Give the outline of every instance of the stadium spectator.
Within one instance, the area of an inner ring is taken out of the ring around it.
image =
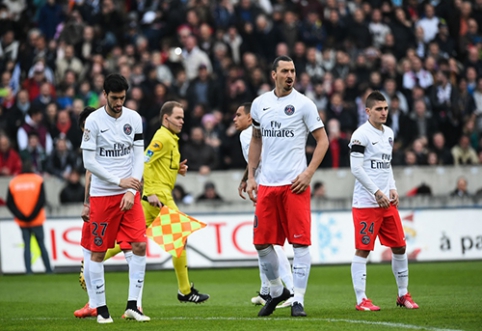
[[[407,19],[405,11],[402,7],[396,7],[394,10],[394,19],[390,22],[389,27],[393,34],[394,38],[395,48],[395,53],[392,55],[395,55],[396,59],[400,59],[404,56],[407,49],[415,46],[415,36],[413,32],[413,25],[409,18]]]
[[[466,178],[462,176],[458,178],[456,182],[456,187],[450,194],[451,197],[461,197],[461,198],[465,197],[469,197],[470,195],[468,191],[468,183]]]
[[[386,78],[384,81],[383,90],[382,88],[381,92],[385,97],[386,98],[389,105],[390,109],[392,109],[391,100],[394,96],[397,96],[398,100],[398,107],[404,114],[408,114],[409,110],[409,108],[407,100],[403,93],[397,89],[397,83],[395,79],[391,78]]]
[[[16,62],[17,60],[20,42],[15,39],[15,30],[7,30],[1,35],[0,42],[0,70],[3,70],[6,66],[7,62]]]
[[[222,203],[223,199],[216,190],[214,183],[209,181],[205,183],[203,192],[199,195],[196,198],[196,202],[217,201]]]
[[[62,180],[66,180],[70,177],[70,172],[78,166],[81,161],[77,159],[76,153],[72,151],[70,142],[68,142],[64,135],[62,134],[55,139],[55,148],[53,152],[49,155],[46,161],[46,168],[47,172],[56,177]]]
[[[49,40],[53,39],[57,31],[58,25],[64,21],[64,13],[60,4],[56,3],[56,0],[47,0],[45,4],[39,9],[38,20],[39,27],[45,37]]]
[[[50,84],[52,95],[55,98],[55,89],[52,83],[53,77],[53,73],[50,69],[46,67],[43,61],[39,61],[30,69],[28,78],[22,83],[22,88],[27,90],[31,102],[35,100],[39,96],[41,92],[41,87],[44,82]],[[46,74],[52,75],[51,79],[48,79]],[[30,70],[32,73],[32,77],[30,77]]]
[[[190,82],[186,92],[186,98],[189,104],[193,105],[197,103],[202,103],[208,106],[209,109],[215,109],[220,107],[223,103],[222,98],[222,93],[219,93],[219,87],[216,82],[211,76],[208,71],[208,67],[204,64],[200,64],[198,68],[198,73],[197,77]]]
[[[22,160],[22,163],[29,162],[31,163],[34,172],[41,175],[46,172],[45,165],[46,165],[47,155],[44,148],[42,147],[38,133],[33,131],[28,133],[27,140],[27,144],[26,148],[20,150],[19,154]]]
[[[56,93],[54,93],[53,86],[51,83],[47,82],[42,82],[40,85],[39,94],[36,98],[32,100],[32,107],[38,109],[43,113],[45,113],[47,105],[52,102],[56,102]]]
[[[415,55],[410,61],[411,63],[411,67],[410,71],[404,73],[403,78],[403,87],[409,90],[413,89],[415,86],[419,86],[425,89],[433,85],[433,78],[431,74],[424,69],[423,70],[421,58]]]
[[[74,47],[72,44],[66,44],[63,50],[63,57],[58,57],[56,63],[56,81],[60,82],[64,80],[65,73],[69,70],[73,71],[78,79],[82,81],[83,75],[84,67],[80,59],[75,56]],[[69,40],[68,40],[68,42],[74,42]]]
[[[213,170],[217,168],[218,161],[215,149],[211,146],[206,143],[203,129],[200,127],[192,127],[190,135],[190,140],[184,144],[181,150],[182,159],[188,159],[189,165],[190,170],[198,171],[202,175],[207,175]]]
[[[194,198],[190,193],[186,192],[183,186],[179,184],[176,184],[172,192],[172,195],[176,204],[179,204],[190,205],[194,202]]]
[[[320,167],[325,168],[342,168],[349,167],[349,150],[348,145],[349,141],[341,136],[340,123],[336,118],[331,118],[333,119],[328,120],[326,127],[329,140],[329,148],[320,166]]]
[[[15,104],[11,108],[7,110],[6,119],[6,130],[7,134],[11,140],[13,146],[17,147],[17,134],[18,130],[24,123],[26,117],[30,109],[31,105],[29,99],[28,92],[25,90],[20,90],[17,95]]]
[[[350,40],[354,43],[357,49],[362,50],[367,48],[372,45],[372,37],[367,23],[365,19],[365,13],[361,8],[357,8],[353,14],[352,20],[349,27],[349,36]]]
[[[327,122],[334,118],[338,120],[340,124],[340,128],[343,135],[350,135],[357,127],[358,120],[356,113],[353,109],[348,108],[344,105],[340,94],[334,93],[331,97],[326,109],[326,116]]]
[[[0,132],[0,176],[13,176],[17,175],[21,172],[22,168],[22,163],[21,159],[19,155],[11,146],[10,140],[8,136]]]
[[[17,133],[17,141],[19,150],[21,151],[27,148],[30,133],[35,133],[39,140],[40,145],[47,155],[50,155],[53,149],[53,143],[52,138],[48,131],[47,127],[43,123],[43,114],[41,110],[37,108],[30,108],[28,114],[25,118],[25,122],[19,129]]]
[[[72,171],[68,174],[66,184],[62,189],[59,196],[59,200],[61,204],[76,203],[80,203],[84,202],[85,189],[84,185],[80,182],[80,172],[76,169],[72,169]]]
[[[405,127],[407,131],[406,136],[404,140],[408,144],[412,143],[417,137],[424,137],[428,140],[438,129],[437,121],[433,117],[431,113],[427,111],[425,102],[421,98],[415,101],[413,110],[409,116],[409,119]]]
[[[372,11],[371,20],[368,26],[371,34],[372,35],[373,45],[375,47],[378,49],[382,48],[385,44],[386,40],[386,36],[391,33],[389,26],[382,21],[382,14],[380,9],[376,8]]]
[[[311,195],[312,200],[313,199],[318,199],[320,200],[327,199],[326,194],[326,190],[324,185],[323,182],[319,181],[317,181],[313,183],[313,187]]]
[[[454,146],[451,150],[455,165],[471,165],[478,164],[479,162],[475,149],[470,146],[470,137],[464,134],[460,138],[458,144]]]
[[[451,165],[454,163],[452,154],[450,150],[446,145],[445,143],[445,139],[444,135],[440,132],[437,132],[432,135],[432,151],[436,154],[437,158],[437,164],[444,165]]]
[[[424,17],[418,21],[417,26],[422,27],[423,29],[423,35],[424,35],[423,39],[426,44],[433,40],[438,32],[438,25],[440,21],[438,17],[436,17],[435,12],[434,5],[427,3],[424,7],[425,17]]]

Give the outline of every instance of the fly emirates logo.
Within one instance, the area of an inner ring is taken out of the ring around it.
[[[270,127],[269,129],[261,128],[261,133],[263,137],[285,137],[289,138],[294,137],[294,130],[292,129],[282,129],[281,127],[281,123],[280,123],[276,121],[271,121],[270,123]]]
[[[100,149],[99,155],[103,157],[119,157],[124,156],[130,154],[131,150],[130,147],[125,147],[124,144],[115,143],[114,145],[114,149],[106,149],[102,147]]]
[[[370,160],[372,169],[389,169],[391,166],[391,155],[389,154],[382,154],[382,161],[372,160]]]

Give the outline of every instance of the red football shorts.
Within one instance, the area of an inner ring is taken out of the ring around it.
[[[94,252],[104,252],[108,249],[114,247],[116,242],[120,245],[121,249],[130,249],[130,243],[135,242],[145,242],[147,241],[144,215],[140,201],[139,193],[137,193],[134,199],[134,206],[129,210],[124,212],[120,210],[120,204],[124,194],[110,196],[90,197],[90,220],[88,224],[90,225],[90,243],[89,247],[84,247]]]
[[[291,185],[277,186],[267,186],[259,185],[257,199],[254,224],[254,238],[253,243],[261,245],[265,244],[284,245],[286,238],[290,244],[296,244],[308,246],[311,245],[311,230],[310,187],[300,194],[295,194],[291,192]]]
[[[406,246],[404,231],[397,207],[392,205],[387,209],[378,207],[376,208],[352,208],[352,212],[355,232],[355,245],[356,249],[373,251],[376,237],[378,236],[382,245],[389,247],[402,247]]]
[[[90,222],[83,222],[82,228],[81,239],[81,246],[88,250],[90,250],[91,240],[91,233]],[[129,242],[123,242],[119,245],[122,250],[131,250],[132,248]]]

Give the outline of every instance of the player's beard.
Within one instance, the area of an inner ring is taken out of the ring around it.
[[[286,85],[284,86],[284,90],[287,91],[287,92],[292,90],[294,86],[294,80],[290,80],[292,81],[286,81]],[[292,85],[287,85],[290,84]]]
[[[122,112],[122,107],[121,105],[120,110],[116,110],[108,100],[107,101],[107,105],[109,108],[109,110],[116,114],[118,114]]]

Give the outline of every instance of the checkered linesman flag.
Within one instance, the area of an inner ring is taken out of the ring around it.
[[[188,236],[194,232],[205,227],[207,225],[179,211],[171,209],[163,205],[158,216],[146,231],[147,236],[153,240],[165,251],[175,257],[180,257],[184,248]]]

